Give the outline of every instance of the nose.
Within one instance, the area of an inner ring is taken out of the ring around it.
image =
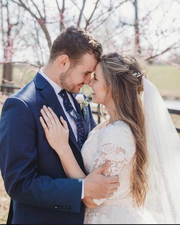
[[[86,76],[84,82],[86,85],[89,85],[91,78],[91,74],[90,74]]]
[[[92,88],[93,86],[93,79],[91,79],[88,85]]]

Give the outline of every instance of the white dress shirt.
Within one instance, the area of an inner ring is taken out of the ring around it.
[[[78,138],[77,137],[77,128],[76,124],[74,120],[65,109],[64,106],[62,97],[59,94],[59,92],[63,89],[60,86],[53,81],[44,73],[43,68],[41,68],[39,72],[43,77],[47,80],[54,90],[57,97],[61,106],[62,106],[64,112],[70,124],[73,131],[74,135],[77,141]],[[70,96],[68,92],[67,93],[69,98],[72,104],[73,108],[77,111],[74,104],[72,97]],[[82,192],[81,199],[85,198],[84,197],[84,180],[82,180]]]

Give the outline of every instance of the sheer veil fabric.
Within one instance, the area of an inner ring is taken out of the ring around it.
[[[144,106],[146,126],[147,138],[147,142],[149,157],[149,167],[148,171],[149,185],[147,196],[145,204],[145,209],[147,209],[156,220],[159,223],[176,224],[180,224],[180,155],[180,140],[174,125],[167,109],[163,100],[154,84],[149,81],[144,77],[143,78],[144,93],[142,97]]]

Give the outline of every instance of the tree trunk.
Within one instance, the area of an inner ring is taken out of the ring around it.
[[[140,38],[139,26],[139,22],[138,9],[138,0],[134,0],[134,4],[133,2],[135,9],[135,53],[141,54]]]
[[[12,93],[12,90],[10,88],[6,87],[9,83],[10,82],[12,81],[12,74],[13,68],[12,63],[7,63],[3,64],[3,73],[2,82],[2,86],[1,91],[4,93],[8,93],[6,94],[11,93]]]
[[[8,62],[12,60],[12,59],[7,56],[9,55],[13,44],[13,43],[11,39],[12,24],[10,22],[9,4],[9,3],[8,0],[6,0],[3,5],[2,1],[1,0],[1,5],[2,9],[4,7],[6,11],[6,14],[1,11],[2,35],[2,39],[4,47],[4,59],[8,61],[3,64],[3,71],[2,82],[2,86],[1,91],[7,93],[7,94],[12,92],[11,91],[10,88],[4,87],[11,82],[12,82],[12,69],[13,67],[11,62]],[[6,21],[5,25],[4,26],[3,22]],[[4,28],[6,27],[7,25],[7,28]],[[7,48],[5,47],[6,45],[7,47]],[[5,17],[5,21],[4,19]],[[6,30],[7,29],[7,32]]]

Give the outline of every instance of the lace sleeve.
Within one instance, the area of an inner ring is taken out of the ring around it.
[[[93,165],[92,171],[93,170],[96,168],[97,168],[109,160],[111,163],[111,167],[103,174],[106,176],[115,176],[119,174],[119,173],[128,162],[129,161],[128,159],[126,150],[116,144],[107,143],[102,146],[101,145],[101,149]]]
[[[108,137],[104,136],[103,141],[101,141],[99,150],[97,154],[93,165],[91,169],[91,171],[97,168],[103,164],[107,161],[111,161],[111,165],[109,169],[105,171],[104,175],[107,176],[115,176],[120,174],[120,173],[123,169],[131,160],[134,155],[135,151],[134,139],[131,132],[130,128],[125,130],[121,129],[118,133],[117,129],[112,131],[107,132],[109,133]],[[94,199],[94,202],[98,205],[102,204],[107,199],[99,199],[101,200]]]

